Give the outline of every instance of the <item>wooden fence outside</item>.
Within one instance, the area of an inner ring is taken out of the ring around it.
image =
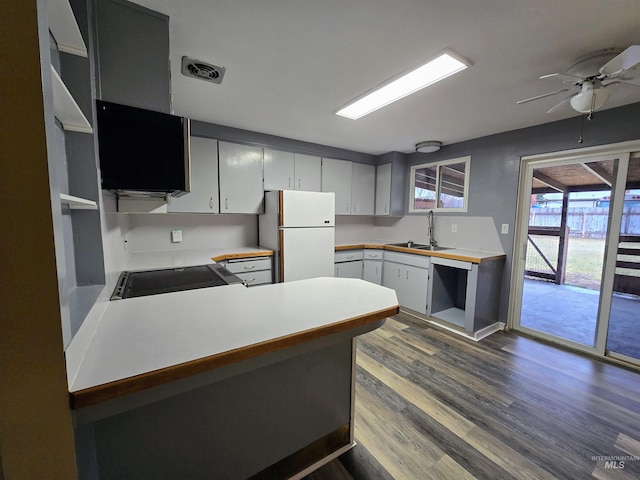
[[[593,207],[589,208],[572,208],[568,210],[567,217],[567,224],[570,236],[574,237],[589,238],[605,238],[609,213],[609,209],[601,207]],[[561,208],[535,208],[530,211],[529,227],[560,227]],[[634,207],[626,207],[623,211],[621,230],[621,235],[640,235],[640,208]]]

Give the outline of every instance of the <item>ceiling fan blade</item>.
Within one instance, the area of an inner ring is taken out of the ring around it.
[[[569,104],[570,100],[574,95],[572,94],[563,99],[562,101],[552,107],[546,112],[547,114],[552,113],[557,110],[568,104]]]
[[[553,73],[551,74],[547,74],[539,77],[539,79],[557,79],[562,80],[566,83],[576,83],[579,81],[583,80],[582,78],[577,76],[564,73]]]
[[[564,88],[553,92],[551,92],[533,97],[516,102],[516,104],[521,104],[536,100],[550,96],[570,90],[568,88]]]
[[[601,67],[599,72],[604,75],[618,75],[640,64],[640,45],[632,45]]]

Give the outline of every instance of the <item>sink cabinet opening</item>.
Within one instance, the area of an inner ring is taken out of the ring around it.
[[[433,264],[433,274],[431,316],[455,325],[459,327],[465,328],[465,309],[467,293],[468,274],[468,270],[461,269],[443,265]]]

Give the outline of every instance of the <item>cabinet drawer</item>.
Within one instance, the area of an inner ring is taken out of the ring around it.
[[[260,258],[254,258],[243,260],[231,260],[224,263],[225,267],[231,272],[235,274],[257,271],[266,270],[271,270],[271,257],[262,257]]]
[[[352,251],[337,252],[334,256],[334,263],[348,262],[351,261],[363,260],[364,255],[362,250],[350,250]]]
[[[383,256],[383,251],[381,250],[367,249],[368,250],[364,250],[364,259],[367,260],[382,260]]]
[[[401,253],[390,251],[385,251],[384,256],[384,261],[390,261],[422,268],[428,268],[430,264],[430,257],[421,255],[415,255],[411,254]]]
[[[237,273],[236,275],[245,282],[246,282],[247,286],[252,286],[272,283],[272,275],[271,270],[263,270],[259,271],[243,273]]]

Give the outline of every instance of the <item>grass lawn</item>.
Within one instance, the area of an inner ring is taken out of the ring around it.
[[[581,238],[569,237],[568,247],[565,284],[598,290],[600,289],[605,243],[604,239]],[[552,237],[532,236],[534,241],[547,257],[549,261],[554,267],[557,263],[557,251],[558,237]],[[530,243],[527,249],[527,268],[552,273]]]

